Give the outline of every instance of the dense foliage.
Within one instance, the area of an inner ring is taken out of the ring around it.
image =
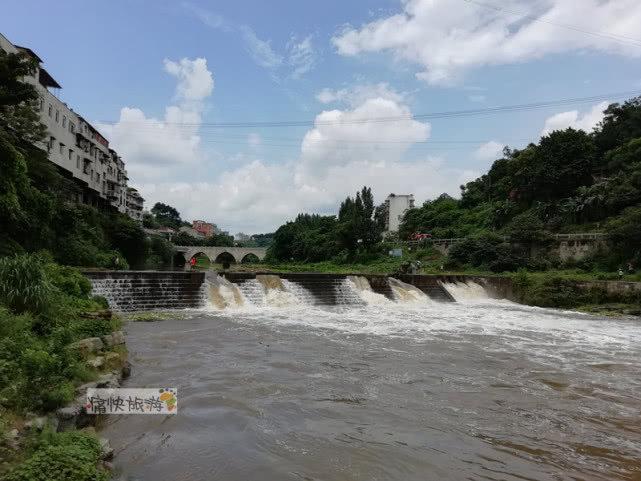
[[[638,266],[641,260],[641,97],[621,104],[609,105],[602,122],[591,134],[570,128],[553,132],[521,150],[505,149],[502,157],[494,162],[488,173],[463,186],[460,201],[445,195],[407,212],[400,229],[400,238],[408,238],[413,232],[428,232],[437,238],[470,237],[452,250],[449,259],[450,266],[469,266],[500,270],[514,270],[520,267],[544,269],[561,262],[546,253],[545,249],[550,243],[550,233],[602,231],[608,233],[613,250],[592,258],[592,267],[615,269],[629,263]]]
[[[269,257],[276,261],[303,261],[314,262],[332,259],[345,262],[377,252],[380,248],[382,229],[375,217],[375,210],[373,196],[370,188],[365,187],[353,197],[347,197],[340,205],[338,217],[303,214],[299,214],[296,219],[280,227],[273,235],[273,241],[268,250]]]
[[[36,439],[30,449],[30,454],[27,459],[3,478],[7,481],[107,481],[110,477],[106,470],[100,467],[101,446],[97,438],[90,434],[79,432],[71,432],[57,433],[46,431]]]
[[[20,412],[27,410],[49,410],[72,400],[74,392],[73,382],[86,380],[91,374],[73,351],[68,348],[69,344],[78,339],[107,334],[116,327],[115,321],[107,320],[85,319],[80,315],[82,311],[102,308],[103,304],[99,301],[90,299],[90,282],[75,269],[50,263],[48,258],[37,255],[24,255],[13,257],[6,257],[0,260],[0,350],[0,407]]]

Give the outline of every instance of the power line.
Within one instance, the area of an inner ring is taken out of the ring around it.
[[[512,10],[499,6],[485,3],[474,0],[462,0],[468,3],[498,11],[505,12],[525,18],[532,21],[548,24],[553,26],[567,29],[586,34],[610,40],[637,47],[641,47],[641,40],[626,36],[614,34],[609,32],[592,31],[579,26],[561,23],[543,19],[527,13]]]
[[[307,127],[341,125],[349,125],[373,123],[384,123],[414,120],[423,120],[457,118],[502,113],[528,111],[561,106],[579,104],[637,96],[641,94],[641,90],[605,94],[586,97],[558,99],[524,104],[509,105],[477,109],[436,112],[412,115],[350,119],[342,119],[334,121],[299,120],[271,121],[257,121],[198,123],[170,122],[160,121],[120,121],[108,120],[98,121],[104,124],[128,124],[154,128],[154,124],[168,125],[189,128],[209,129],[238,128],[267,128],[290,127]]]

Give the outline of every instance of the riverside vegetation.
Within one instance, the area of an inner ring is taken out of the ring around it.
[[[90,298],[91,284],[78,270],[60,264],[97,267],[120,266],[153,267],[166,263],[172,254],[172,246],[162,238],[148,239],[141,227],[125,215],[105,212],[69,201],[77,196],[77,188],[48,161],[46,152],[36,147],[46,132],[35,109],[38,96],[33,86],[21,79],[34,72],[35,65],[26,55],[0,53],[0,278],[0,477],[9,481],[43,480],[105,480],[109,476],[98,464],[100,445],[92,433],[57,433],[42,416],[74,399],[76,386],[96,378],[98,374],[71,345],[82,338],[109,334],[118,327],[118,319],[94,318],[90,312],[107,308],[105,300]]]
[[[103,310],[106,306],[104,299],[90,297],[91,283],[74,268],[61,266],[51,262],[50,257],[35,254],[0,258],[0,432],[0,476],[8,481],[47,480],[93,480],[108,479],[107,473],[99,465],[100,444],[94,434],[85,432],[55,433],[55,418],[45,416],[56,409],[69,403],[74,399],[76,386],[97,379],[100,370],[87,363],[73,343],[84,338],[106,335],[119,328],[120,322],[117,318],[104,318],[91,316],[92,311]]]

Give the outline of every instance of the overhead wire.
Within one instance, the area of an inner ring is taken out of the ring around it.
[[[637,39],[632,37],[616,34],[609,32],[605,32],[590,30],[580,26],[562,23],[544,19],[530,14],[509,9],[504,7],[475,0],[462,0],[467,3],[498,11],[509,13],[535,22],[543,23],[557,27],[566,29],[581,33],[606,39],[637,47],[641,47],[641,39]]]
[[[103,120],[98,122],[106,125],[127,124],[141,128],[148,128],[157,129],[158,125],[175,126],[180,128],[209,129],[246,128],[297,127],[312,127],[342,125],[355,125],[373,123],[387,123],[412,120],[426,120],[469,117],[483,115],[489,115],[501,113],[529,111],[553,107],[586,103],[632,97],[641,94],[641,90],[628,91],[604,94],[585,97],[567,98],[529,103],[474,109],[434,112],[411,115],[378,117],[367,117],[352,119],[341,119],[334,121],[312,120],[255,121],[225,122],[207,122],[197,123],[154,121],[125,121]]]

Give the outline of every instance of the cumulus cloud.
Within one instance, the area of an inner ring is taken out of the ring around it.
[[[299,157],[283,163],[268,163],[258,158],[252,158],[238,167],[221,172],[215,179],[203,182],[177,182],[147,178],[139,186],[149,205],[161,201],[176,206],[184,218],[207,218],[232,231],[263,232],[272,230],[301,212],[335,214],[340,201],[365,185],[371,186],[379,203],[390,192],[414,193],[419,199],[433,198],[444,192],[454,195],[459,194],[459,185],[479,176],[477,172],[448,166],[444,159],[428,156],[408,159],[406,153],[414,143],[430,138],[431,124],[414,121],[410,108],[397,97],[374,95],[368,98],[345,100],[346,108],[320,112],[316,117],[314,126],[304,136]],[[364,119],[390,117],[404,117],[401,122],[360,122]],[[260,142],[260,136],[250,134],[247,141],[250,145]]]
[[[459,186],[477,177],[480,172],[447,167],[442,159],[429,157],[418,161],[408,162],[388,162],[374,163],[355,161],[333,166],[317,183],[303,184],[295,182],[296,164],[267,164],[260,160],[254,160],[234,170],[224,172],[217,180],[210,182],[152,182],[141,184],[140,188],[149,205],[161,201],[177,207],[184,219],[206,218],[229,230],[255,233],[272,231],[301,212],[320,213],[330,215],[336,214],[340,201],[365,185],[371,186],[380,203],[389,192],[400,192],[414,193],[418,199],[434,198],[444,192],[454,196],[459,194]]]
[[[505,145],[496,141],[490,141],[483,144],[474,152],[474,156],[477,160],[486,161],[492,161],[500,158]]]
[[[401,157],[414,142],[425,141],[429,137],[431,128],[430,123],[422,123],[413,119],[409,107],[388,98],[380,97],[372,97],[351,109],[324,111],[317,115],[314,128],[307,132],[303,139],[301,149],[301,164],[299,179],[303,182],[306,175],[314,176],[327,171],[329,167],[356,160],[369,163],[390,162],[398,161]],[[391,117],[404,119],[393,122],[364,121],[364,119],[382,119]]]
[[[608,107],[609,102],[605,101],[594,106],[587,112],[581,115],[578,110],[569,111],[556,114],[546,119],[541,135],[544,136],[556,130],[564,130],[570,127],[579,130],[583,130],[590,133],[604,117],[603,111]]]
[[[213,74],[208,70],[206,59],[202,58],[190,59],[184,58],[179,61],[164,60],[165,71],[178,79],[175,95],[176,105],[167,105],[163,119],[148,117],[140,108],[122,107],[119,119],[115,124],[97,124],[98,128],[109,138],[112,144],[126,162],[130,176],[138,183],[166,175],[168,168],[197,162],[202,159],[199,130],[204,102],[212,93],[214,86]]]
[[[396,59],[420,65],[423,69],[415,75],[430,84],[447,85],[457,81],[467,70],[483,66],[515,63],[542,57],[546,55],[581,50],[590,50],[623,55],[638,58],[641,54],[638,43],[629,39],[638,37],[638,27],[641,23],[641,3],[636,0],[581,0],[579,17],[576,0],[507,0],[501,3],[501,7],[491,8],[480,2],[468,1],[455,8],[449,0],[402,0],[402,12],[370,22],[358,28],[348,26],[331,40],[340,55],[353,56],[368,52],[391,52]]]
[[[212,74],[208,69],[206,59],[202,58],[198,58],[194,60],[183,58],[179,62],[175,62],[168,59],[164,60],[165,71],[176,77],[179,81],[176,90],[176,94],[178,99],[190,101],[200,101],[211,95],[214,87],[214,82]]]

